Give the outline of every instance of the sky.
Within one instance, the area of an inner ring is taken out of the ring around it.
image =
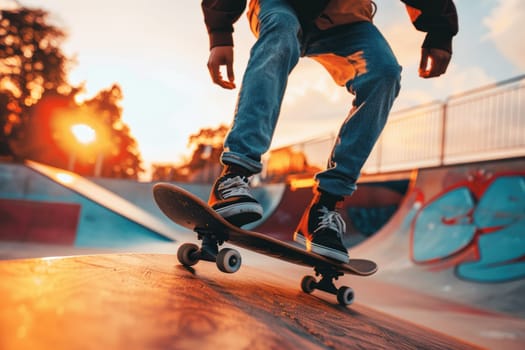
[[[19,0],[23,6],[43,8],[50,12],[52,22],[67,32],[68,36],[62,47],[66,55],[76,60],[69,73],[70,83],[74,85],[85,83],[87,99],[117,82],[123,89],[123,121],[129,125],[132,135],[137,140],[146,168],[152,163],[178,163],[190,154],[187,146],[189,136],[204,128],[231,124],[238,90],[225,90],[211,83],[206,65],[208,58],[208,40],[199,0],[98,0],[82,1],[60,0]],[[401,92],[393,107],[393,111],[438,100],[445,100],[448,96],[514,77],[525,73],[525,45],[523,24],[525,20],[525,0],[455,0],[458,13],[460,30],[453,43],[453,56],[447,74],[436,79],[422,79],[417,76],[420,48],[425,35],[412,27],[402,1],[376,0],[378,7],[374,22],[389,42],[403,68]],[[272,148],[282,146],[335,132],[346,117],[353,98],[345,89],[334,84],[330,77],[319,64],[309,58],[303,58],[291,74]],[[235,25],[235,59],[234,68],[238,87],[249,56],[249,50],[255,40],[248,27],[245,13]],[[12,4],[11,0],[0,0],[0,7]]]

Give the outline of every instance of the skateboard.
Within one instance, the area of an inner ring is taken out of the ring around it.
[[[363,259],[352,259],[347,263],[341,263],[308,251],[303,248],[281,241],[260,233],[243,229],[230,224],[218,214],[206,203],[196,196],[180,187],[164,183],[157,183],[153,189],[153,196],[158,206],[164,214],[177,224],[195,232],[202,243],[201,247],[192,243],[185,243],[180,246],[177,252],[177,258],[182,265],[187,267],[192,266],[202,260],[215,262],[219,270],[226,273],[234,273],[240,268],[242,259],[240,253],[232,248],[221,248],[216,255],[209,252],[207,245],[209,241],[222,245],[224,242],[298,265],[313,267],[316,277],[308,275],[303,277],[300,288],[306,293],[311,293],[315,290],[319,290],[336,295],[339,304],[346,306],[351,304],[354,299],[354,292],[352,288],[345,286],[337,288],[333,281],[346,274],[362,276],[368,276],[373,274],[378,270],[375,262]]]

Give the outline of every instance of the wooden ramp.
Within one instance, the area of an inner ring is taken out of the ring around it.
[[[330,298],[324,299],[322,295],[307,295],[301,292],[298,284],[301,276],[297,275],[297,284],[293,284],[278,276],[253,266],[243,266],[237,274],[229,275],[220,273],[213,264],[200,263],[194,270],[188,270],[178,265],[175,255],[107,254],[59,258],[0,261],[0,349],[262,349],[470,349],[474,347],[442,334],[390,317],[359,304],[346,308],[335,305]]]

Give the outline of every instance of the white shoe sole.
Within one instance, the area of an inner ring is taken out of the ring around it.
[[[317,244],[307,240],[301,233],[295,231],[294,236],[294,241],[298,243],[303,246],[306,250],[331,259],[336,260],[340,262],[347,263],[349,262],[349,254],[341,251]]]
[[[262,206],[256,203],[241,203],[221,208],[215,210],[218,214],[225,218],[245,213],[249,213],[258,214],[262,216],[263,212]]]

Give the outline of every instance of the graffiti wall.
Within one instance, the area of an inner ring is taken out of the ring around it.
[[[425,198],[425,194],[421,192],[418,201],[420,205],[412,222],[411,228],[410,253],[414,263],[436,269],[453,268],[458,278],[469,281],[486,283],[495,282],[505,282],[525,277],[525,171],[500,171],[481,167],[467,172],[466,176],[453,176],[445,179],[441,191],[430,198]]]

